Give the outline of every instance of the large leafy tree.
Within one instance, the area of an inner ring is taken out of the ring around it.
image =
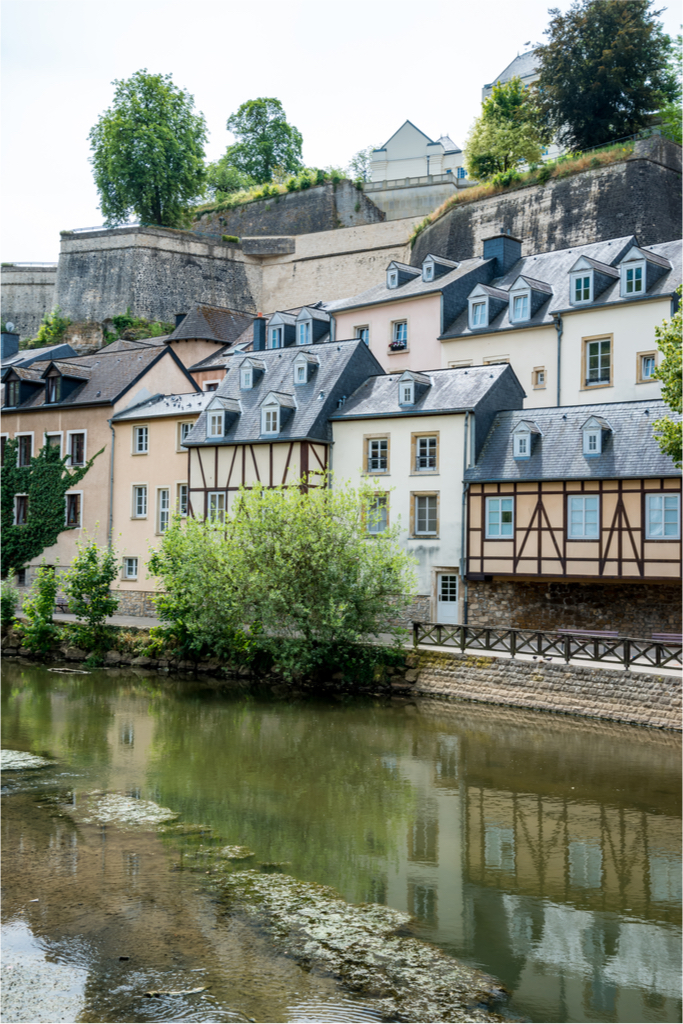
[[[492,95],[484,101],[481,114],[472,127],[466,143],[465,158],[468,171],[471,177],[485,180],[495,174],[512,170],[522,163],[534,163],[541,159],[543,147],[550,137],[542,125],[534,93],[526,89],[517,76],[507,82],[493,85]]]
[[[681,468],[683,461],[682,425],[680,417],[683,410],[682,379],[682,339],[683,327],[680,305],[678,310],[672,318],[656,328],[658,346],[664,357],[654,376],[662,381],[662,397],[671,410],[679,415],[676,420],[668,416],[654,422],[654,428],[661,450],[672,458],[677,468]],[[680,301],[681,288],[678,292]]]
[[[131,213],[137,215],[142,223],[173,227],[182,226],[188,209],[202,195],[205,183],[204,149],[207,133],[203,115],[194,111],[194,101],[187,91],[174,86],[170,75],[151,74],[143,68],[126,80],[117,80],[113,105],[100,118],[89,134],[95,181],[100,197],[100,203],[107,225],[125,222]]]
[[[583,150],[635,134],[648,124],[650,115],[661,108],[664,101],[675,99],[675,82],[669,70],[672,43],[657,20],[658,11],[653,10],[654,0],[575,0],[567,12],[551,9],[547,43],[535,50],[540,63],[537,89],[546,120],[558,141],[571,150]]]
[[[45,445],[27,466],[17,466],[18,444],[17,439],[8,439],[5,446],[0,503],[2,533],[1,574],[4,579],[11,569],[18,571],[56,542],[62,530],[75,528],[65,526],[65,494],[83,478],[103,449],[95,455],[82,467],[71,470],[67,468],[68,457],[61,458],[58,446]],[[28,495],[28,512],[25,524],[15,525],[15,499],[17,495]]]
[[[285,112],[279,99],[261,97],[244,103],[227,119],[227,128],[235,135],[237,142],[229,147],[224,158],[225,163],[259,184],[271,181],[276,170],[288,173],[297,173],[303,168],[302,151],[302,136],[298,129],[287,122]]]

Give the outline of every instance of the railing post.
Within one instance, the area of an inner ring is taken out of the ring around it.
[[[510,653],[512,658],[514,658],[516,654],[516,633],[514,629],[510,631]]]
[[[420,623],[413,621],[413,647],[417,647],[418,643],[419,631],[419,627]]]
[[[461,624],[460,629],[460,646],[461,652],[464,652],[466,645],[467,627]]]
[[[438,623],[437,628],[437,632],[438,644],[442,646],[442,625]]]
[[[565,635],[563,643],[564,649],[564,659],[566,663],[569,663],[571,655],[571,638],[569,635]]]
[[[624,666],[627,670],[630,666],[631,658],[630,642],[628,639],[624,639],[623,644],[623,658]]]

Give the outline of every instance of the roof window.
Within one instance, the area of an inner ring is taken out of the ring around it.
[[[583,455],[586,457],[601,456],[607,438],[611,430],[609,423],[601,417],[597,416],[592,416],[582,425]]]

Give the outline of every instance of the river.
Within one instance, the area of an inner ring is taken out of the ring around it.
[[[447,701],[289,700],[242,690],[217,693],[200,684],[131,670],[60,675],[30,664],[4,663],[1,747],[42,755],[55,763],[42,770],[3,773],[3,931],[7,970],[36,972],[31,988],[53,986],[56,1017],[24,1016],[24,1020],[135,1021],[150,1020],[255,1021],[374,1020],[372,1000],[345,993],[332,980],[277,953],[262,932],[236,915],[219,914],[209,875],[196,867],[203,840],[90,824],[70,814],[93,789],[153,801],[178,813],[181,822],[206,824],[221,841],[250,847],[262,868],[335,887],[349,902],[377,902],[413,915],[417,936],[502,981],[511,994],[502,1014],[533,1021],[679,1022],[681,1013],[681,737],[675,734],[581,719]],[[182,992],[172,999],[145,995],[146,991]]]

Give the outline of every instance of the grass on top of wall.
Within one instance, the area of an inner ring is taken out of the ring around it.
[[[340,169],[320,169],[312,168],[303,170],[300,174],[290,177],[281,183],[271,182],[255,185],[247,189],[223,196],[219,199],[197,206],[194,211],[194,219],[198,220],[206,214],[218,213],[230,210],[249,203],[265,199],[274,198],[293,192],[298,192],[329,183],[335,186],[346,177]],[[357,188],[360,183],[354,182]]]
[[[494,176],[491,180],[458,192],[447,200],[415,227],[410,239],[411,248],[422,232],[456,206],[460,206],[493,196],[540,184],[544,185],[551,181],[569,177],[582,172],[625,160],[633,153],[634,143],[630,141],[583,153],[579,153],[562,156],[555,160],[530,168],[527,172],[507,171]]]

